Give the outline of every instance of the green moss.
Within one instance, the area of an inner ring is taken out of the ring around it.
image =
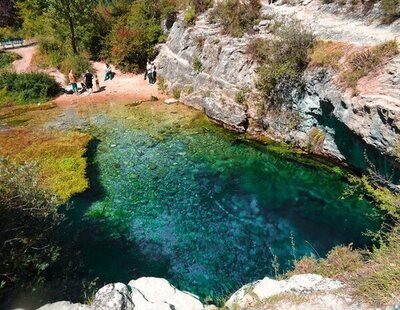
[[[84,191],[88,186],[88,182],[85,175],[86,171],[86,160],[84,157],[86,146],[90,139],[88,135],[76,132],[51,132],[38,130],[34,131],[26,129],[13,129],[0,134],[0,154],[8,157],[20,163],[29,162],[37,162],[40,169],[41,181],[40,186],[50,190],[58,196],[61,202],[65,202],[74,194]]]

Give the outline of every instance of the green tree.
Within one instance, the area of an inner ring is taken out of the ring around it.
[[[91,16],[93,14],[95,6],[95,0],[47,0],[50,14],[56,19],[61,19],[61,21],[68,25],[71,48],[74,54],[78,54],[76,31],[76,25],[85,26],[85,23],[90,24]]]

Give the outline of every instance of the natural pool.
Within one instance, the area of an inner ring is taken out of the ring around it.
[[[206,298],[216,299],[251,281],[283,272],[292,266],[292,261],[304,255],[324,256],[333,246],[351,243],[362,248],[371,242],[363,233],[369,230],[376,231],[380,225],[379,217],[372,204],[354,195],[345,195],[348,185],[338,169],[303,158],[296,160],[280,151],[247,141],[209,122],[201,113],[182,106],[153,105],[149,103],[116,111],[111,109],[107,112],[83,112],[90,125],[88,131],[95,137],[89,149],[91,190],[73,199],[73,205],[68,214],[68,223],[65,238],[74,241],[82,257],[82,263],[92,278],[98,277],[98,283],[126,281],[142,276],[164,277],[177,287]]]

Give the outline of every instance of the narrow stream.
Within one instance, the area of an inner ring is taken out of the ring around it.
[[[238,140],[238,136],[213,125],[198,113],[188,109],[181,115],[177,107],[165,107],[160,110],[153,110],[139,106],[124,112],[124,122],[117,115],[101,114],[90,115],[90,132],[96,139],[91,143],[89,153],[90,157],[89,177],[91,181],[91,190],[73,199],[73,206],[68,214],[68,227],[64,238],[74,241],[82,258],[82,263],[90,278],[97,278],[98,285],[110,282],[124,282],[143,276],[164,277],[177,287],[200,296],[203,300],[208,298],[215,299],[230,293],[245,283],[286,271],[294,260],[306,255],[323,257],[333,246],[352,243],[357,247],[370,246],[370,239],[363,234],[369,230],[376,231],[380,225],[380,218],[372,204],[355,196],[343,195],[349,186],[340,174],[328,169],[287,159],[278,152],[273,152],[264,147],[254,147]]]

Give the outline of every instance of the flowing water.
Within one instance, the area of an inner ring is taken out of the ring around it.
[[[339,169],[299,156],[293,156],[284,149],[249,142],[210,123],[200,113],[181,106],[155,106],[142,104],[119,112],[93,113],[87,116],[90,121],[90,132],[96,139],[91,143],[89,152],[90,158],[89,176],[91,180],[91,190],[73,199],[73,206],[68,215],[70,225],[68,239],[72,230],[86,270],[102,284],[106,282],[126,281],[142,276],[164,277],[177,287],[189,291],[202,297],[218,298],[251,281],[283,272],[292,266],[292,261],[304,255],[324,256],[333,246],[350,243],[362,247],[370,244],[369,238],[362,234],[368,230],[377,231],[381,222],[372,204],[355,196],[345,194],[348,186]]]

